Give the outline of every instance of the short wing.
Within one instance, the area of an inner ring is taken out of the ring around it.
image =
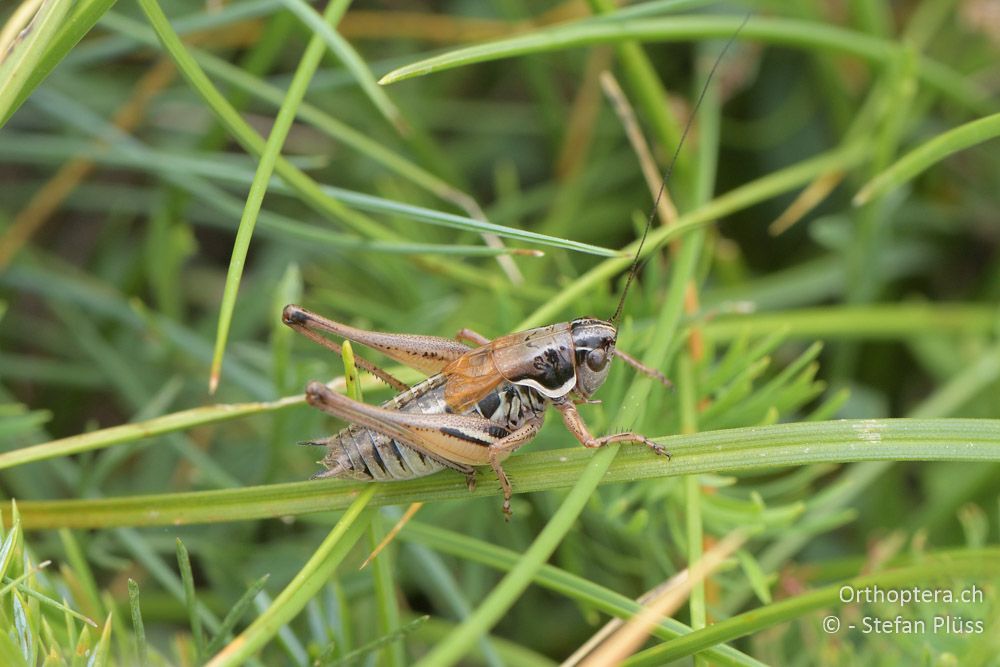
[[[446,378],[444,397],[447,404],[457,412],[464,412],[479,401],[503,382],[504,378],[497,370],[493,362],[493,343],[471,351],[447,365],[441,372]]]
[[[382,408],[355,401],[341,394],[332,391],[320,382],[312,382],[307,388],[306,398],[310,404],[330,414],[393,438],[402,443],[447,466],[464,471],[470,466],[485,465],[489,463],[488,446],[509,434],[509,430],[485,418],[467,415],[406,413]]]
[[[505,380],[536,387],[543,390],[557,388],[545,386],[544,381],[553,371],[552,351],[557,352],[559,363],[555,364],[559,377],[553,381],[561,387],[565,384],[575,384],[572,361],[572,336],[569,329],[569,324],[563,323],[510,334],[496,339],[489,344],[471,351],[447,365],[441,372],[446,376],[445,399],[449,406],[457,412],[462,412],[473,406]]]

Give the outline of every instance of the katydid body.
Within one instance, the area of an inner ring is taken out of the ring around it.
[[[466,475],[471,488],[475,466],[490,465],[497,475],[504,493],[504,512],[508,513],[512,489],[500,462],[538,433],[550,404],[559,411],[567,428],[583,446],[598,447],[610,442],[633,441],[645,443],[659,454],[666,454],[662,447],[644,436],[629,432],[594,438],[574,406],[574,401],[586,401],[603,384],[615,355],[616,329],[609,321],[586,318],[512,334],[490,341],[470,331],[462,331],[463,337],[483,344],[471,349],[451,339],[370,332],[345,326],[290,304],[283,313],[283,322],[336,351],[340,347],[319,332],[339,335],[382,352],[399,361],[434,375],[410,388],[385,374],[402,392],[381,406],[366,405],[334,392],[320,382],[310,382],[305,395],[311,405],[352,424],[334,436],[314,442],[327,448],[323,470],[315,477],[338,477],[370,481],[394,481],[427,475],[448,467]],[[663,377],[623,356],[645,373]]]

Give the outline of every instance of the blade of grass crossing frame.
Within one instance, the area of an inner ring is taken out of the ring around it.
[[[620,20],[611,15],[566,23],[501,40],[457,49],[401,67],[383,76],[378,82],[383,85],[470,64],[529,54],[548,52],[599,44],[627,41],[677,41],[729,37],[742,20],[732,16],[677,16],[636,20]],[[803,20],[764,17],[756,19],[743,32],[744,38],[807,49],[847,54],[879,64],[887,64],[896,56],[897,48],[893,42],[850,30]],[[918,75],[921,80],[947,97],[970,109],[992,111],[987,93],[967,81],[965,77],[937,61],[924,57],[918,62]]]
[[[218,385],[224,353],[240,283],[254,227],[278,156],[297,113],[297,109],[322,58],[324,51],[323,39],[315,33],[308,44],[291,83],[285,100],[280,108],[264,148],[247,200],[235,241],[220,310],[217,334],[209,382],[209,392],[214,393]],[[345,11],[350,0],[337,0],[329,3],[322,18],[329,24],[336,24]]]
[[[934,164],[957,152],[1000,136],[1000,113],[969,122],[937,136],[911,151],[866,183],[853,199],[853,203],[857,206],[863,205],[878,196],[912,179]]]
[[[374,77],[363,60],[350,44],[308,4],[302,0],[281,0],[284,5],[319,37],[324,41],[330,50],[351,74],[367,97],[383,116],[402,134],[406,133],[405,123],[400,113],[383,89],[379,87]]]
[[[769,467],[884,460],[1000,462],[1000,419],[885,419],[792,423],[655,437],[656,441],[676,454],[671,461],[651,457],[645,449],[631,448],[620,456],[604,483]],[[371,484],[305,481],[232,489],[55,501],[25,501],[19,504],[23,525],[30,530],[57,528],[101,528],[119,526],[165,526],[278,517],[346,508],[361,490]],[[594,454],[580,446],[551,452],[534,452],[513,458],[507,470],[520,481],[520,492],[570,488]],[[377,506],[495,496],[499,491],[482,485],[471,495],[461,477],[442,475],[378,486]],[[181,591],[178,581],[166,585],[173,591]],[[3,508],[4,521],[11,523],[9,508]]]
[[[207,663],[208,667],[226,667],[240,665],[273,638],[283,626],[293,619],[328,581],[341,562],[364,532],[368,525],[366,508],[376,490],[375,485],[369,485],[360,493],[305,565],[264,613],[259,616],[253,623],[221,652],[216,655]]]

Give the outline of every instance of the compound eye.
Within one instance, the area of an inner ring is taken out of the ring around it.
[[[590,351],[586,357],[586,364],[591,370],[596,372],[603,370],[607,363],[608,359],[606,350],[602,348],[598,348]]]

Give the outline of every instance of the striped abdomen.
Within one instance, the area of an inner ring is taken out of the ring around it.
[[[391,481],[408,479],[428,475],[447,467],[463,470],[465,466],[434,459],[390,437],[369,428],[351,425],[334,435],[316,443],[327,446],[327,453],[321,463],[328,469],[319,473],[315,477],[335,477],[369,481]],[[505,382],[465,413],[484,417],[511,431],[521,426],[530,418],[544,415],[548,401],[532,388]],[[438,373],[384,403],[382,407],[403,412],[427,414],[443,414],[451,411],[444,400],[446,377]],[[485,442],[477,440],[473,444],[486,448]],[[485,452],[482,463],[486,463]]]

